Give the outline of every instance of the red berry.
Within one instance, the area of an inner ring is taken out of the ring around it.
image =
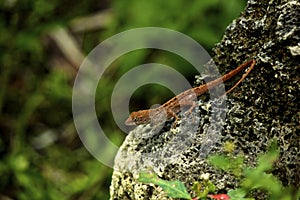
[[[226,194],[218,194],[216,195],[208,195],[208,197],[219,200],[230,200],[229,196]]]

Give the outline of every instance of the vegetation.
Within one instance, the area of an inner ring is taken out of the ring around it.
[[[251,167],[244,164],[244,160],[241,156],[225,155],[214,155],[209,157],[208,160],[215,167],[234,174],[240,183],[240,187],[233,190],[229,190],[227,194],[215,194],[217,195],[208,194],[215,192],[215,187],[212,182],[207,179],[205,179],[200,182],[195,182],[193,189],[197,196],[193,198],[190,195],[182,182],[178,181],[167,181],[160,179],[153,173],[140,173],[139,181],[145,183],[152,183],[156,185],[161,186],[169,197],[188,199],[207,199],[208,196],[213,199],[234,200],[255,200],[251,197],[250,192],[256,189],[260,189],[266,192],[268,199],[287,200],[300,199],[300,189],[297,191],[293,191],[292,188],[284,187],[280,181],[276,177],[271,174],[273,163],[279,158],[279,150],[276,143],[274,141],[270,146],[269,150],[266,154],[259,156],[257,167]]]
[[[112,20],[96,30],[77,32],[70,30],[72,37],[76,38],[81,50],[84,55],[88,54],[92,48],[105,39],[121,31],[144,26],[158,26],[175,29],[192,37],[198,41],[209,51],[215,43],[221,39],[225,28],[239,13],[243,9],[245,2],[234,0],[229,2],[213,0],[191,1],[174,0],[170,1],[109,0],[103,1],[89,0],[85,1],[33,0],[0,0],[0,131],[0,153],[1,157],[0,166],[0,198],[23,199],[108,199],[111,169],[101,164],[88,153],[77,136],[72,119],[71,103],[72,85],[76,73],[74,64],[67,57],[59,46],[51,39],[51,34],[58,26],[69,29],[74,20],[111,9],[111,15]],[[113,86],[122,74],[135,65],[150,61],[161,62],[177,67],[183,74],[187,75],[194,72],[178,66],[185,66],[187,63],[173,55],[163,52],[151,53],[140,51],[124,56],[109,71],[100,84],[101,90],[97,96],[97,107],[99,120],[110,138],[115,144],[120,144],[124,136],[114,123],[110,113],[110,97]],[[151,99],[139,90],[136,94],[136,102],[147,102],[143,104],[135,103],[139,108],[154,104],[144,99]],[[161,101],[166,98],[162,95],[156,96],[149,92],[154,96],[153,101]],[[156,94],[161,92],[162,88],[156,89]]]

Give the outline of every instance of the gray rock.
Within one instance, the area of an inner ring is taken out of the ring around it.
[[[199,100],[199,108],[191,115],[183,113],[180,121],[175,127],[172,120],[162,125],[140,125],[130,132],[120,149],[116,158],[110,191],[111,199],[168,199],[160,187],[142,184],[136,181],[137,174],[143,170],[149,170],[149,166],[157,175],[166,180],[181,180],[191,192],[192,183],[200,180],[200,176],[209,173],[210,179],[217,187],[218,192],[225,192],[238,186],[238,182],[231,174],[215,169],[206,162],[206,156],[217,153],[223,153],[223,144],[229,140],[236,144],[235,154],[244,154],[247,165],[256,166],[257,156],[265,152],[269,143],[273,139],[277,140],[280,147],[281,157],[275,165],[274,174],[286,185],[300,186],[300,138],[299,130],[300,126],[299,93],[300,70],[299,57],[300,42],[299,37],[300,29],[299,25],[300,5],[299,1],[264,1],[250,0],[241,16],[229,25],[222,40],[214,49],[213,59],[220,68],[222,74],[226,73],[245,61],[254,58],[258,63],[240,86],[227,96],[227,100],[223,98],[211,99],[207,101]],[[256,199],[264,199],[267,197],[262,193],[258,192],[254,194]],[[199,125],[195,126],[196,121]]]

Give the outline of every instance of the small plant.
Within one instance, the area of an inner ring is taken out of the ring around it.
[[[193,190],[199,199],[205,198],[207,197],[209,193],[211,193],[215,192],[216,187],[215,186],[209,179],[209,175],[208,173],[200,176],[200,177],[202,180],[201,182],[195,181],[193,185]]]
[[[178,198],[188,199],[192,199],[187,191],[187,190],[182,182],[178,181],[168,181],[158,178],[158,176],[153,172],[147,173],[149,172],[141,172],[139,175],[139,181],[145,183],[151,183],[159,186],[163,188],[163,189],[169,197]]]
[[[276,177],[269,173],[272,169],[273,163],[278,159],[279,155],[279,150],[276,142],[274,140],[270,145],[267,153],[259,157],[257,166],[255,168],[246,166],[244,165],[240,156],[235,158],[231,155],[227,156],[221,155],[213,156],[208,159],[210,163],[216,167],[228,172],[232,173],[238,177],[244,177],[241,181],[241,188],[229,191],[228,194],[231,198],[229,199],[248,199],[250,198],[245,198],[250,191],[256,189],[261,189],[267,192],[269,196],[269,199],[278,199],[289,200],[296,199],[295,194],[291,193],[289,188],[283,187],[282,183]],[[224,162],[224,165],[220,164]]]
[[[208,194],[215,191],[215,185],[207,177],[201,176],[202,181],[194,183],[193,190],[197,196],[197,197],[192,198],[182,182],[178,181],[168,181],[160,179],[155,173],[141,172],[138,181],[145,183],[151,183],[162,187],[168,196],[174,198],[179,198],[195,200],[206,199],[207,197],[219,200],[253,200],[255,198],[247,197],[250,191],[256,189],[261,189],[267,192],[269,196],[269,199],[284,200],[300,199],[300,189],[294,193],[290,188],[283,187],[281,182],[274,176],[270,173],[273,163],[279,158],[279,150],[276,142],[272,142],[267,153],[258,157],[258,164],[255,168],[244,165],[244,161],[241,156],[235,157],[231,155],[215,155],[208,158],[208,161],[215,167],[233,174],[239,179],[241,179],[241,187],[233,190],[229,190],[227,194],[214,194],[216,195]]]
[[[208,161],[216,168],[218,168],[231,173],[235,175],[237,177],[241,177],[243,173],[244,162],[244,158],[241,156],[233,157],[222,155],[215,155],[210,157],[209,156]]]

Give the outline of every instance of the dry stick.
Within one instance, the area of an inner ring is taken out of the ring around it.
[[[171,99],[159,107],[154,109],[142,110],[136,112],[132,112],[129,117],[125,122],[126,125],[131,125],[146,124],[151,123],[151,119],[150,114],[154,113],[152,116],[158,115],[151,118],[159,122],[159,115],[165,110],[167,119],[174,117],[177,122],[179,118],[176,114],[180,112],[182,106],[191,106],[191,111],[195,106],[194,99],[196,94],[197,97],[208,91],[208,89],[212,88],[230,79],[240,72],[241,70],[250,65],[249,69],[245,73],[242,77],[231,89],[227,91],[224,95],[230,92],[234,89],[241,83],[254,67],[256,62],[255,60],[251,60],[239,66],[235,69],[226,74],[219,78],[207,83],[194,88],[192,88],[181,93]]]

